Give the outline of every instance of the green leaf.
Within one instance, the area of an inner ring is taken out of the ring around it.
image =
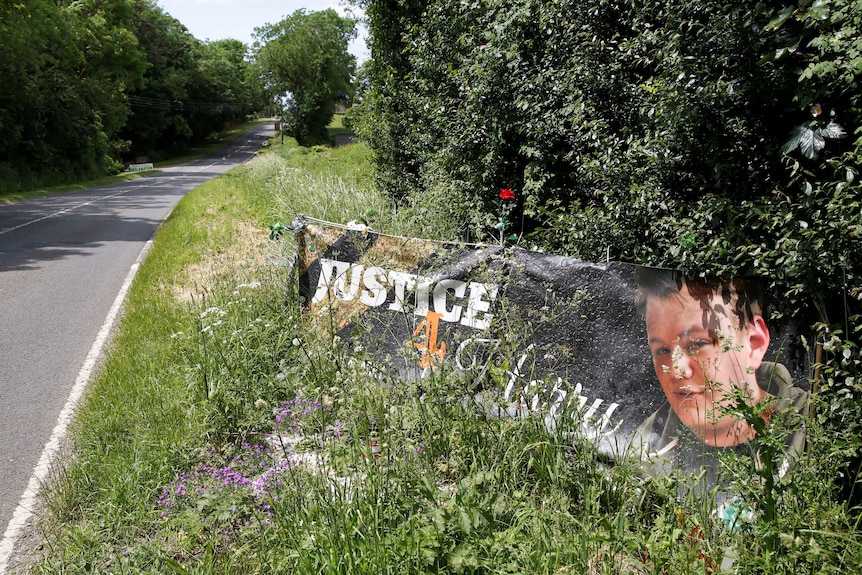
[[[794,11],[795,7],[792,5],[786,7],[772,20],[764,27],[764,31],[770,31],[775,30],[781,27],[792,15]]]
[[[449,559],[455,572],[462,572],[468,569],[477,568],[479,564],[475,549],[470,545],[465,543],[458,546],[449,554]]]
[[[814,18],[820,20],[826,20],[829,16],[831,0],[815,0],[808,10],[808,13]]]

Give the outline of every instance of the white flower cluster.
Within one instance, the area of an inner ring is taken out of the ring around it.
[[[201,313],[200,316],[202,323],[209,318],[220,318],[227,315],[227,311],[221,309],[217,307],[209,307]],[[217,327],[224,322],[220,319],[216,319],[203,326],[201,330],[202,333],[207,333],[215,327]]]

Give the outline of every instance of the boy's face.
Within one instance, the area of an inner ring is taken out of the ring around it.
[[[734,387],[740,388],[751,404],[761,401],[762,392],[757,384],[754,371],[759,367],[769,341],[769,335],[763,319],[758,315],[741,328],[737,318],[731,314],[731,304],[725,304],[719,295],[713,294],[705,300],[697,300],[684,285],[679,294],[668,298],[650,297],[647,302],[645,317],[648,338],[657,377],[672,408],[682,422],[707,444],[721,446],[734,445],[749,440],[753,433],[744,423],[729,415],[722,415],[723,408],[732,403],[729,394]]]

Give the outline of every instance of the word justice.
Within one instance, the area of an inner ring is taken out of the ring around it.
[[[316,291],[311,300],[311,304],[323,302],[331,291],[338,300],[346,302],[358,299],[361,303],[370,307],[380,307],[389,300],[388,310],[396,312],[408,311],[411,303],[408,299],[413,298],[412,313],[425,318],[433,306],[433,313],[439,314],[439,320],[481,330],[489,328],[493,317],[490,310],[499,288],[495,285],[472,281],[466,282],[454,279],[443,279],[436,281],[425,276],[389,270],[380,267],[320,258],[321,269]]]

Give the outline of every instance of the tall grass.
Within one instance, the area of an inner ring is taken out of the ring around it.
[[[373,189],[365,147],[301,149],[276,143],[254,162],[188,194],[165,224],[136,281],[111,352],[80,409],[72,432],[74,453],[45,494],[49,512],[40,523],[45,542],[33,573],[500,573],[657,574],[716,573],[724,559],[733,556],[738,573],[846,573],[862,564],[862,548],[852,514],[815,488],[818,477],[804,475],[787,498],[775,500],[777,519],[765,523],[756,516],[757,486],[751,486],[752,518],[732,531],[720,521],[709,498],[687,491],[682,477],[650,478],[626,461],[607,467],[590,444],[577,441],[565,426],[549,429],[540,415],[518,419],[490,417],[463,393],[472,384],[461,374],[442,370],[420,384],[392,380],[370,369],[361,357],[347,356],[338,338],[304,331],[291,283],[288,240],[268,240],[269,226],[300,214],[341,222],[365,220],[381,230],[408,235],[454,234],[455,225],[425,200],[397,209]],[[780,543],[777,550],[762,545],[769,538]]]

